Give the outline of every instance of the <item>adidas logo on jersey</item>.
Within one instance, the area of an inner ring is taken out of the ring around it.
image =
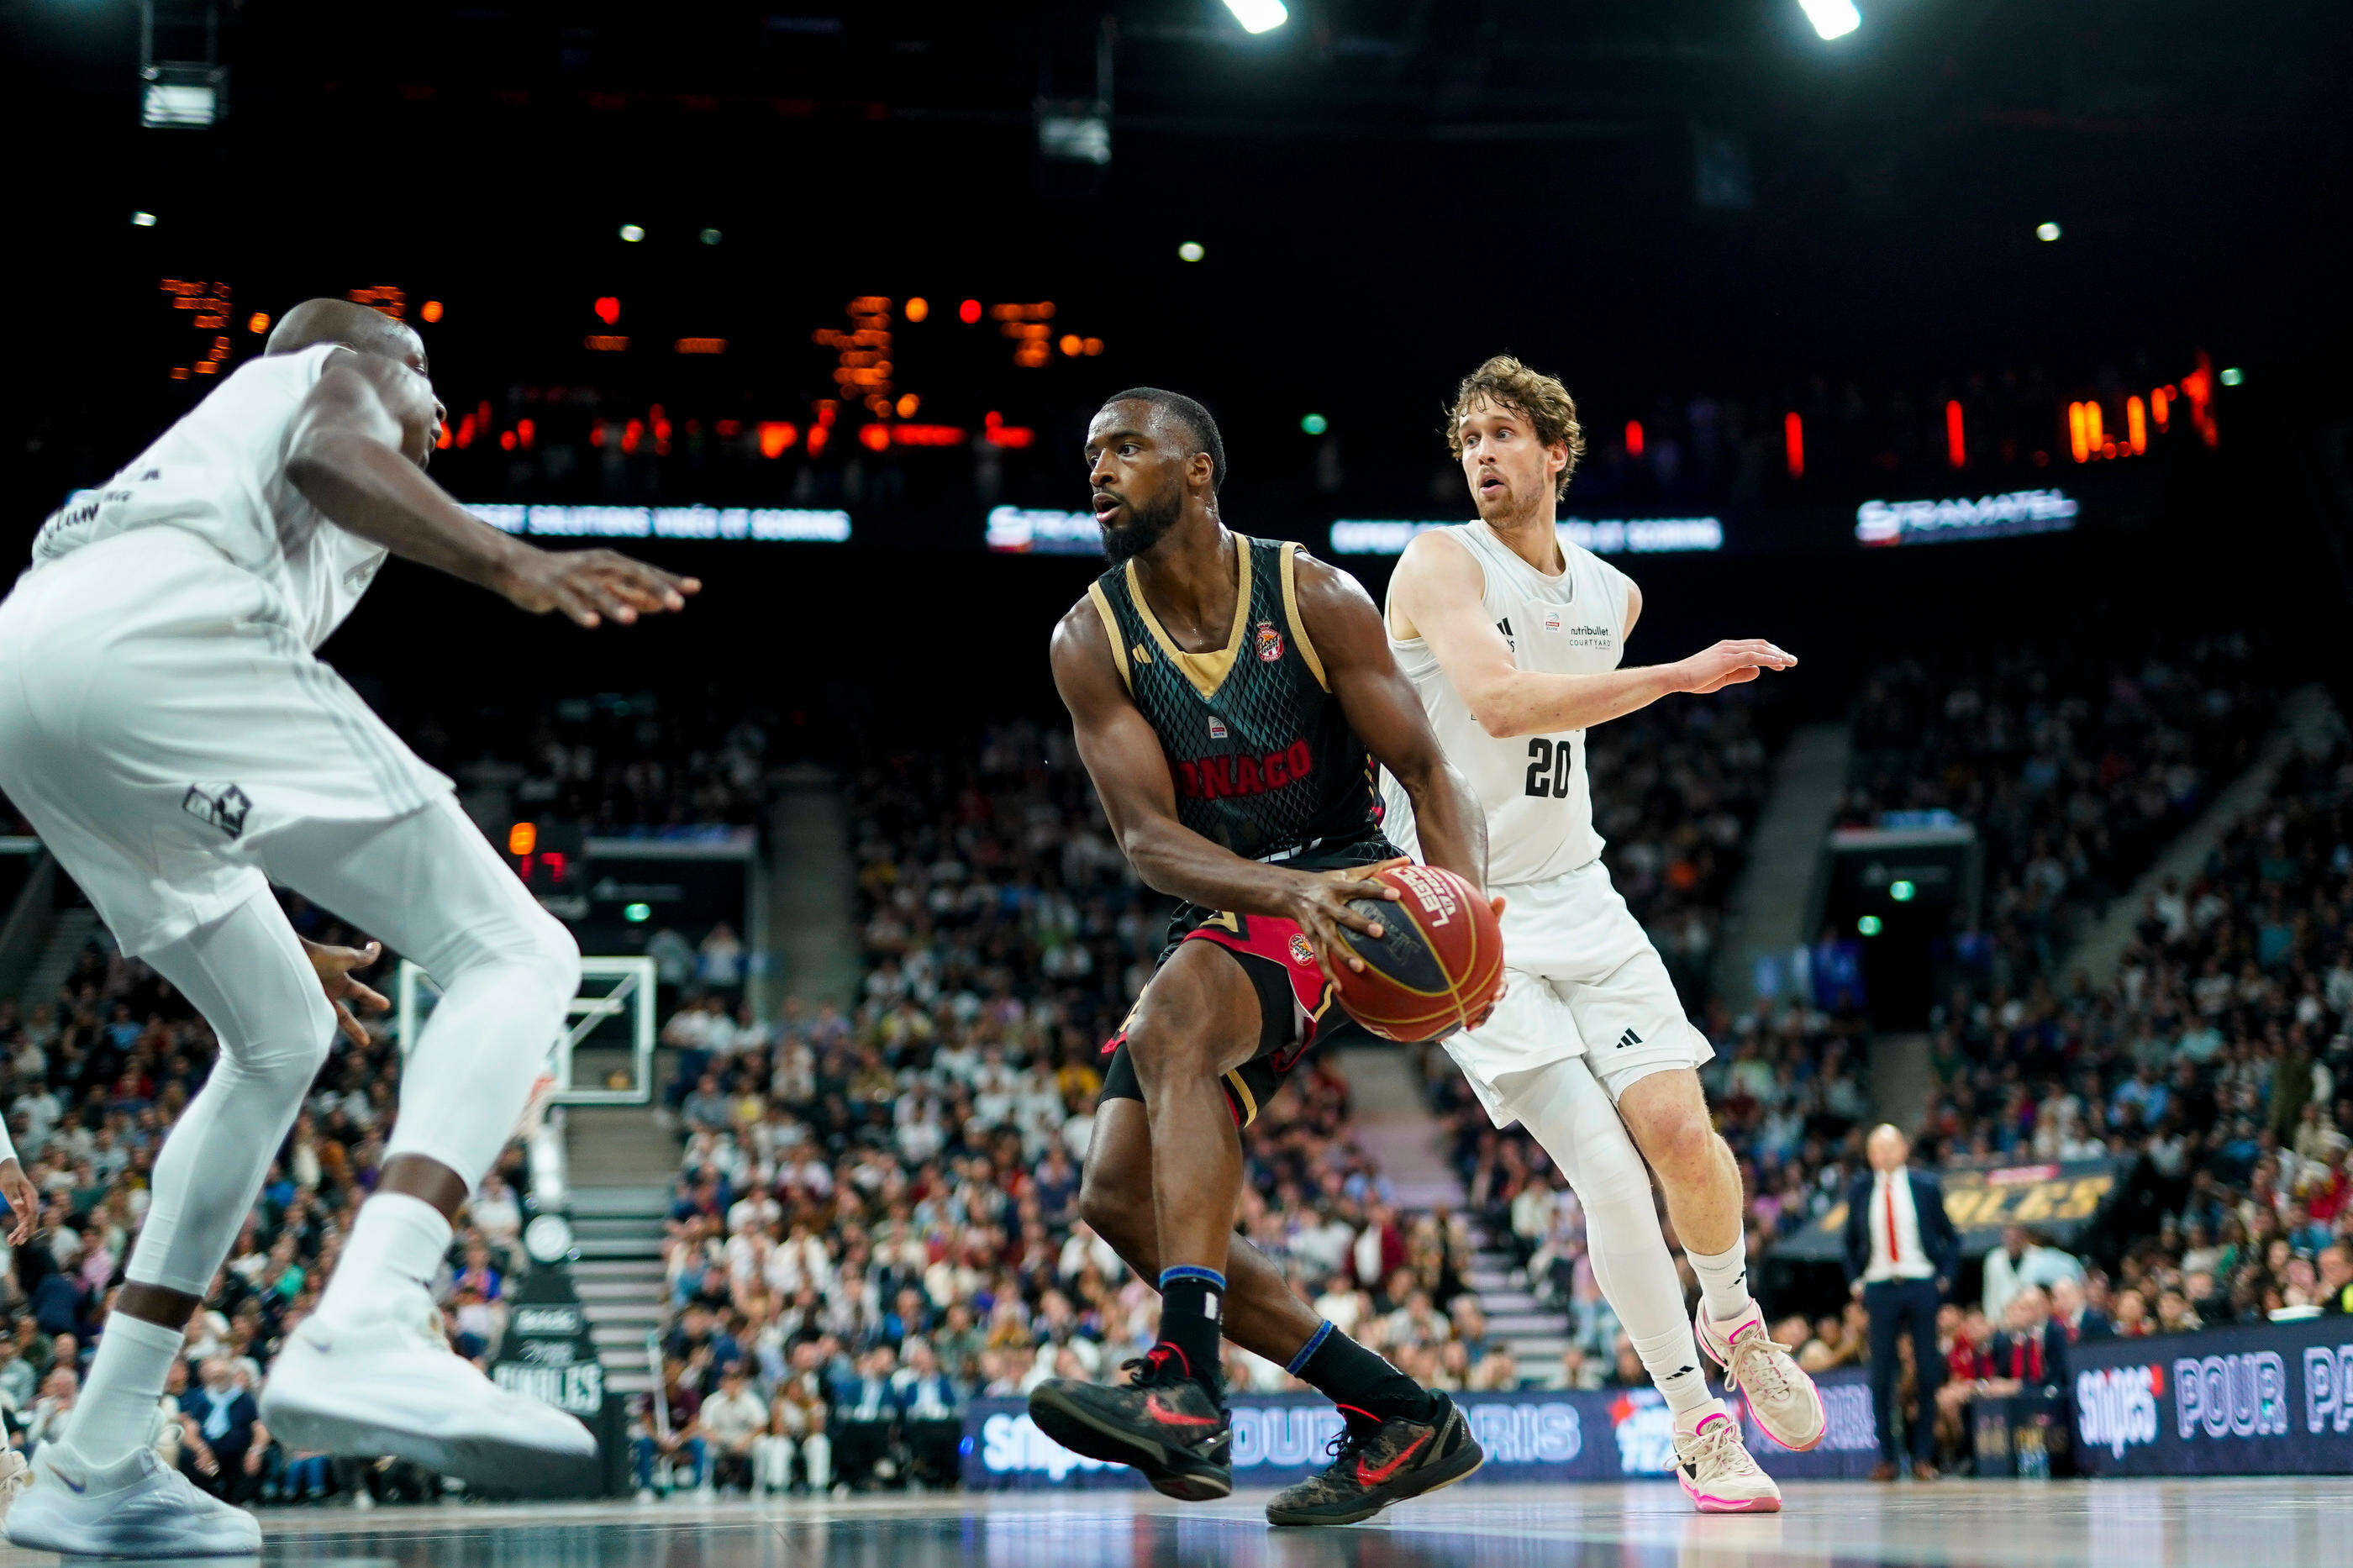
[[[1621,1049],[1643,1043],[1641,1036],[1630,1026],[1621,1035],[1616,1042],[1615,1048]]]
[[[1497,623],[1497,628],[1506,640],[1508,647],[1516,652],[1516,643],[1509,618],[1506,617]]]

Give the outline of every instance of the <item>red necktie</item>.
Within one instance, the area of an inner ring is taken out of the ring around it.
[[[1883,1203],[1887,1234],[1889,1259],[1892,1265],[1901,1261],[1894,1201],[1894,1179],[1891,1175],[1884,1184]]]

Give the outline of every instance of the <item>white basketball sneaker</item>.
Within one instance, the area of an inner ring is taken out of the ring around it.
[[[44,1447],[32,1470],[32,1483],[9,1505],[5,1528],[9,1542],[18,1547],[75,1556],[163,1558],[253,1556],[260,1552],[261,1531],[254,1516],[206,1494],[145,1448],[106,1466],[90,1466],[60,1444]]]
[[[383,1317],[350,1324],[309,1318],[288,1339],[270,1373],[259,1404],[263,1423],[290,1450],[370,1458],[394,1455],[474,1485],[533,1489],[589,1481],[598,1455],[595,1439],[583,1423],[546,1404],[501,1388],[448,1346],[429,1295],[413,1281],[391,1288],[397,1304]]]
[[[1695,1313],[1694,1329],[1699,1343],[1707,1355],[1724,1368],[1725,1389],[1738,1388],[1765,1434],[1784,1447],[1803,1452],[1820,1446],[1826,1433],[1826,1412],[1816,1385],[1787,1350],[1770,1337],[1761,1309],[1754,1303],[1731,1322],[1716,1323],[1708,1318],[1704,1302]]]
[[[1677,1458],[1677,1477],[1682,1488],[1700,1511],[1709,1513],[1747,1513],[1779,1512],[1782,1501],[1778,1487],[1744,1447],[1738,1422],[1715,1401],[1707,1405],[1687,1413],[1676,1420],[1673,1441]]]

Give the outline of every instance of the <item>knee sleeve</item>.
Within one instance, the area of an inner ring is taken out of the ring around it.
[[[403,1068],[400,1113],[386,1152],[421,1156],[451,1168],[470,1188],[511,1136],[577,990],[580,970],[577,946],[568,931],[539,905],[452,800],[445,796],[396,822],[313,826],[274,847],[273,868],[288,884],[424,967],[442,991]]]
[[[156,1159],[150,1207],[126,1272],[130,1279],[194,1295],[203,1295],[227,1253],[332,1042],[336,1022],[308,959],[273,900],[264,893],[188,936],[151,952],[149,962],[185,994],[215,1032],[221,1050],[207,1081],[173,1128]]]

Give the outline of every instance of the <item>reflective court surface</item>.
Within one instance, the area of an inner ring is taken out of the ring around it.
[[[964,1495],[853,1501],[696,1506],[464,1507],[265,1513],[266,1562],[333,1568],[1765,1568],[1893,1564],[2221,1568],[2353,1568],[2353,1484],[2327,1477],[2288,1479],[1792,1485],[1781,1516],[1696,1516],[1668,1484],[1459,1489],[1397,1508],[1367,1525],[1321,1531],[1273,1531],[1253,1498],[1187,1507],[1148,1494]],[[55,1561],[43,1555],[0,1549],[0,1565]]]

